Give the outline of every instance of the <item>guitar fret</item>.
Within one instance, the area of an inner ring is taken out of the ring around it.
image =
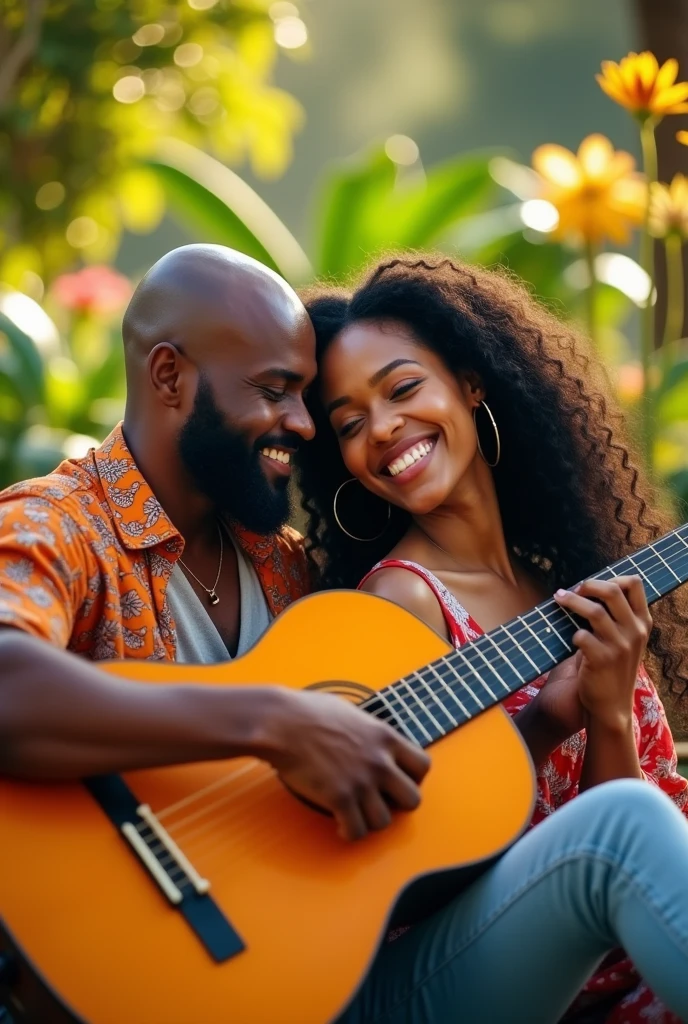
[[[470,661],[458,648],[452,655],[445,659],[444,665],[461,684],[462,695],[466,704],[471,700],[476,708],[469,714],[473,715],[483,710],[499,698],[481,698],[476,692],[475,688],[478,683],[482,689],[478,692],[487,691],[487,687],[476,672]],[[463,662],[471,668],[476,676],[477,684],[472,681],[468,683],[462,673],[454,664],[455,660]]]
[[[459,647],[455,652],[454,656],[458,656],[469,668],[473,673],[480,684],[488,688],[486,683],[482,679],[480,675],[464,651]],[[482,706],[464,680],[462,680],[463,684],[469,691],[479,705]],[[459,678],[461,679],[460,673],[456,673]],[[446,658],[443,660],[448,663],[448,659]]]
[[[655,548],[652,544],[648,544],[649,547],[660,560],[663,564],[669,571],[676,581],[680,583],[682,582],[681,578],[677,575]]]
[[[553,656],[551,652],[530,625],[525,617],[519,615],[518,619],[525,627],[545,652],[548,657],[548,660],[553,660]],[[539,671],[544,671],[541,667]]]
[[[387,699],[383,690],[377,692],[377,696],[388,709],[391,713],[394,721],[398,722],[399,725],[404,731],[410,740],[420,746],[420,741],[407,726],[402,717],[400,717]]]
[[[435,693],[418,672],[411,673],[421,684],[427,691],[435,702],[446,716],[451,721],[454,726],[459,725],[448,713],[446,709]],[[428,708],[424,705],[426,712],[433,723],[442,735],[446,735],[446,730],[440,724]]]
[[[413,742],[421,746],[430,744],[530,682],[574,652],[571,640],[583,621],[549,598],[526,613],[426,665],[380,691],[361,705],[400,730]],[[638,574],[643,582],[649,602],[654,601],[688,579],[688,523],[618,561],[588,579],[610,580],[625,574]],[[499,687],[495,688],[491,676],[497,680]],[[453,705],[448,704],[447,695],[451,696]]]
[[[395,693],[396,697],[405,707],[410,717],[425,736],[427,740],[431,742],[434,738],[422,723],[411,708],[406,705],[404,700],[400,694]],[[432,718],[423,704],[419,701],[416,695],[406,680],[402,679],[400,683],[405,686],[413,698],[428,715],[428,717]],[[396,691],[396,687],[392,688]]]
[[[452,690],[442,678],[431,663],[428,668],[433,674],[443,688],[448,693],[461,709],[463,713],[467,717],[469,717],[465,709]],[[445,712],[456,725],[460,724],[453,717],[445,707]]]
[[[464,681],[464,687],[469,693],[477,705],[480,709],[484,709],[485,706],[478,698],[471,687],[468,683]],[[490,689],[485,682],[481,680],[481,684],[491,693]]]
[[[538,613],[547,625],[547,629],[555,634],[566,649],[572,654],[573,650],[569,644],[562,637],[554,625],[550,623],[548,617],[544,615],[539,606],[538,606],[533,610]]]
[[[576,629],[576,632],[580,628],[575,618],[571,615],[567,609],[562,606],[557,606],[569,619]]]
[[[475,641],[472,646],[472,649],[481,657],[485,664],[490,670],[504,689],[510,692],[508,685],[504,681],[485,656],[479,646],[479,642]]]
[[[525,685],[525,679],[512,662],[503,650],[501,650],[490,634],[485,634],[486,639],[492,644],[520,681]],[[503,626],[498,628],[503,630]]]
[[[627,556],[627,559],[639,574],[642,580],[649,585],[658,597],[661,596],[661,591],[657,589],[650,579],[640,568],[631,556]]]
[[[509,637],[521,653],[536,671],[540,671],[539,667],[528,654],[517,640],[510,633],[507,625],[503,625],[501,628]]]

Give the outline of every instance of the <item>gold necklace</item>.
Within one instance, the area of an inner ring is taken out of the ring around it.
[[[189,568],[180,557],[178,561],[184,569],[202,588],[208,596],[208,601],[211,606],[217,605],[220,599],[216,592],[216,588],[220,578],[223,560],[223,549],[224,547],[222,530],[218,521],[217,526],[220,542],[220,556],[218,569],[216,579],[211,589],[207,588],[193,572]]]

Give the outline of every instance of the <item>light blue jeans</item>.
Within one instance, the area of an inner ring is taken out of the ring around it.
[[[558,1020],[608,951],[622,945],[652,989],[682,1020],[688,1022],[688,823],[667,796],[646,781],[620,780],[595,787],[568,804],[523,837],[469,889],[443,909],[380,950],[368,977],[339,1024],[552,1024]]]

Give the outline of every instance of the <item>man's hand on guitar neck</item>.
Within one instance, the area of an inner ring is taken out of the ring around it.
[[[341,836],[353,840],[390,823],[390,806],[412,810],[420,800],[418,785],[429,767],[429,757],[382,722],[336,697],[313,692],[289,690],[275,685],[256,686],[150,685],[111,676],[84,660],[12,628],[0,627],[0,773],[19,778],[53,781],[198,761],[253,755],[271,763],[291,790],[333,814]]]

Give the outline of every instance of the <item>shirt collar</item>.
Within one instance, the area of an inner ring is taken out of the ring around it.
[[[128,447],[120,423],[114,429],[99,448],[94,450],[92,456],[105,498],[111,513],[115,530],[122,544],[130,550],[146,549],[166,541],[176,540],[179,554],[183,546],[183,540],[165,512],[138,468]]]
[[[183,540],[138,468],[127,444],[120,423],[93,453],[95,465],[107,503],[112,514],[114,527],[123,545],[130,550],[146,549],[172,539],[178,541],[180,555],[183,547]],[[227,526],[254,565],[263,565],[273,553],[275,546],[275,534],[262,535],[249,530],[232,520],[227,520]]]

